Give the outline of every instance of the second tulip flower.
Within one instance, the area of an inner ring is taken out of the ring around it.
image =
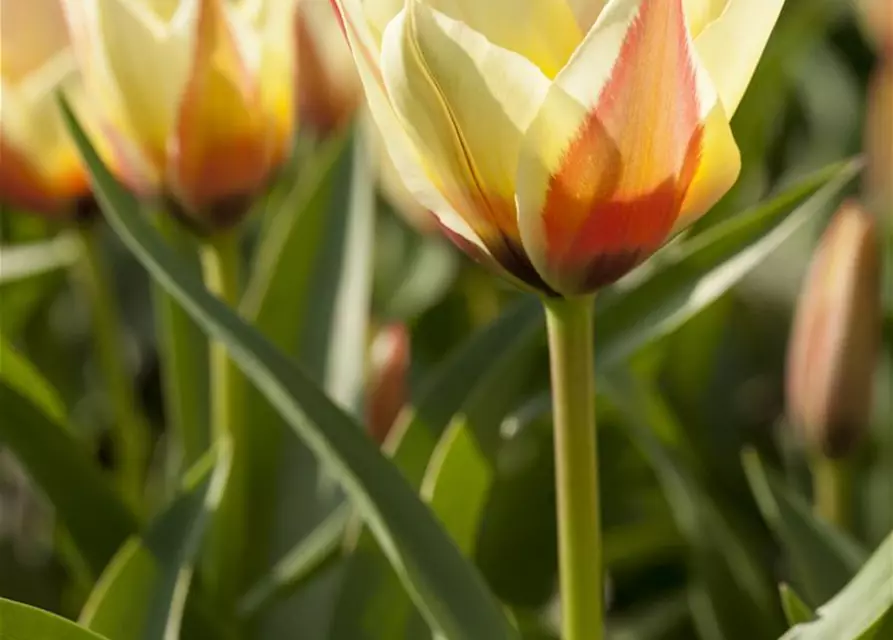
[[[288,152],[293,129],[294,0],[63,0],[81,73],[112,158],[112,167],[129,187],[144,193],[161,193],[174,199],[181,210],[201,227],[210,229],[234,223]]]

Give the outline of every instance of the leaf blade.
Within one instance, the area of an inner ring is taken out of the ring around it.
[[[317,456],[339,472],[339,481],[354,501],[401,576],[406,587],[430,624],[449,637],[515,638],[517,634],[474,568],[467,563],[398,471],[383,458],[375,446],[361,434],[357,426],[322,393],[300,370],[200,284],[186,269],[178,269],[180,260],[162,242],[155,231],[138,214],[136,204],[107,171],[65,101],[61,101],[65,121],[80,153],[91,174],[94,190],[112,227],[150,274],[215,338],[225,345],[234,361],[270,401]]]

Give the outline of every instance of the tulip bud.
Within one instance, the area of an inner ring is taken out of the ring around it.
[[[893,224],[893,58],[881,64],[875,71],[868,94],[868,112],[865,132],[866,168],[867,190],[871,205],[877,207],[879,211],[886,214]]]
[[[374,440],[380,444],[384,442],[392,426],[407,398],[407,382],[410,360],[410,344],[408,331],[403,324],[393,324],[386,326],[377,333],[372,343],[370,351],[370,368],[367,386],[366,409],[367,427]]]
[[[74,201],[88,192],[88,184],[74,147],[68,137],[57,106],[55,92],[60,89],[77,92],[78,79],[69,47],[68,35],[58,0],[0,0],[0,79],[2,86],[0,93],[0,202],[51,216],[74,215]]]
[[[866,430],[871,408],[873,375],[879,346],[881,321],[879,241],[875,219],[856,204],[851,203],[842,207],[827,229],[813,257],[796,310],[787,361],[787,400],[789,417],[808,446],[830,458],[843,457],[853,450]]]

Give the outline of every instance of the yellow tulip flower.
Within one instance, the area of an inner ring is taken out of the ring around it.
[[[335,0],[372,112],[401,174],[416,197],[438,217],[446,232],[471,254],[497,267],[515,281],[544,292],[569,296],[587,293],[616,280],[655,251],[672,233],[695,220],[732,186],[740,170],[740,156],[729,126],[783,6],[781,0],[363,0]]]
[[[72,201],[88,192],[87,182],[76,152],[67,135],[55,100],[55,90],[62,88],[77,90],[77,76],[59,0],[0,0],[0,202],[51,215],[65,215],[73,212]]]
[[[204,226],[219,227],[238,220],[253,197],[288,153],[293,128],[294,0],[63,0],[81,73],[114,160],[112,164],[124,182],[138,191],[172,196],[186,214]]]

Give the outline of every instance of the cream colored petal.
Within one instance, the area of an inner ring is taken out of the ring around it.
[[[362,4],[362,8],[369,31],[373,37],[375,42],[375,50],[379,50],[384,32],[387,26],[405,6],[406,0],[348,0],[344,3],[356,2]]]
[[[784,0],[727,0],[727,5],[721,15],[705,26],[695,39],[695,46],[702,61],[715,85],[728,117],[733,116],[748,86],[784,4]]]
[[[693,38],[697,38],[709,24],[716,20],[723,12],[731,0],[684,0],[684,6],[687,24]]]
[[[197,19],[197,3],[193,0],[184,0],[170,21],[166,25],[147,6],[124,0],[67,0],[74,38],[87,84],[112,127],[118,128],[123,135],[134,139],[151,157],[160,158],[175,121],[178,106],[189,75],[194,50]]]
[[[483,253],[488,253],[482,241],[433,183],[427,172],[418,151],[399,122],[385,90],[377,55],[377,45],[373,40],[360,3],[356,0],[337,0],[336,4],[364,89],[370,113],[380,132],[387,151],[407,189],[421,205],[431,211],[446,229],[464,239]],[[368,48],[370,44],[376,47],[374,58]]]
[[[540,68],[543,73],[553,78],[566,63],[582,39],[583,35],[576,18],[565,0],[485,0],[411,0],[408,6],[418,3],[428,5],[434,9],[482,34],[496,46],[518,53]]]

